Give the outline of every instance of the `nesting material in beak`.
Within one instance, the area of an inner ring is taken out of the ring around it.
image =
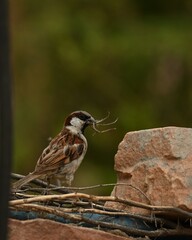
[[[95,121],[92,126],[92,128],[96,131],[94,132],[102,133],[114,130],[116,130],[116,128],[111,128],[104,130],[100,130],[96,127],[100,125],[101,126],[108,126],[114,124],[118,121],[118,118],[112,122],[107,123],[103,123],[107,118],[108,120],[108,118],[110,114],[110,112],[108,112],[108,115],[104,118],[99,120],[95,120]]]

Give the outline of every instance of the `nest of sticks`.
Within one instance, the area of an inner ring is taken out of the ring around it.
[[[110,231],[125,236],[145,237],[147,236],[152,239],[156,238],[160,239],[164,237],[177,236],[183,236],[184,239],[192,238],[192,213],[176,207],[168,206],[155,206],[133,201],[130,199],[122,199],[117,196],[98,196],[85,193],[83,191],[95,188],[113,186],[117,184],[102,184],[93,186],[77,188],[59,187],[52,185],[47,186],[47,183],[39,180],[34,180],[27,188],[11,193],[9,205],[10,209],[10,217],[22,220],[34,218],[45,218],[65,223],[71,223],[83,226],[101,229],[105,231]],[[104,206],[106,202],[114,202],[137,208],[145,209],[151,212],[148,216],[140,215],[131,213],[127,210],[120,210]],[[12,174],[13,181],[21,178],[23,176],[16,174]],[[170,215],[175,217],[170,218]]]

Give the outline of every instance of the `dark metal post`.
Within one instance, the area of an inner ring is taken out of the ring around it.
[[[9,199],[10,183],[11,160],[12,156],[12,120],[11,97],[11,81],[9,51],[9,44],[8,9],[8,0],[0,0],[0,239],[3,240],[7,239],[8,200]]]

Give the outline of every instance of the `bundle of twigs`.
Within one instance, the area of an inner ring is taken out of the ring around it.
[[[192,218],[192,213],[172,206],[153,206],[151,205],[133,201],[130,199],[123,199],[113,196],[99,196],[87,194],[78,191],[90,188],[107,186],[115,184],[103,184],[95,186],[83,188],[59,188],[53,185],[49,188],[46,189],[46,195],[29,194],[25,192],[29,190],[29,189],[19,191],[15,193],[12,193],[11,199],[9,204],[11,211],[22,211],[49,214],[67,219],[71,222],[79,224],[83,223],[96,228],[98,226],[103,229],[118,230],[128,235],[137,236],[159,237],[160,236],[192,236],[192,230],[190,222]],[[115,202],[139,208],[150,210],[152,215],[148,216],[144,216],[136,214],[132,214],[124,210],[119,210],[103,206],[107,202]],[[137,225],[121,224],[115,221],[115,217],[123,217],[137,220],[143,223],[147,228],[141,228]],[[155,213],[170,213],[174,215],[177,220],[182,218],[182,223],[161,217],[157,217]],[[30,191],[37,192],[42,192],[47,184],[40,181],[35,181],[43,187],[37,188],[31,188]],[[105,217],[97,218],[88,217],[94,215],[94,214]],[[12,178],[18,178],[21,176],[13,174]],[[113,218],[112,222],[105,219],[109,219]]]

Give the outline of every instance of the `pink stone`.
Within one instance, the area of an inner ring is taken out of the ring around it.
[[[41,219],[22,221],[11,219],[9,221],[9,240],[38,240],[36,239],[43,240],[51,239],[56,240],[93,240],[97,239],[108,240],[131,240],[134,238],[130,237],[123,237],[95,229],[80,227],[74,226],[70,224],[63,224],[49,220]]]
[[[192,211],[192,129],[188,128],[174,127],[166,127],[164,128],[160,128],[130,132],[128,132],[125,136],[123,140],[119,145],[118,151],[115,157],[115,169],[118,179],[117,183],[126,183],[127,186],[118,186],[113,190],[112,195],[115,195],[121,198],[134,200],[139,202],[148,203],[147,198],[139,191],[129,186],[128,185],[131,185],[141,190],[149,199],[152,205],[168,205],[190,210]],[[138,213],[145,213],[147,212],[137,208],[130,207],[130,211]],[[123,209],[125,206],[121,204],[108,203],[109,206]]]

